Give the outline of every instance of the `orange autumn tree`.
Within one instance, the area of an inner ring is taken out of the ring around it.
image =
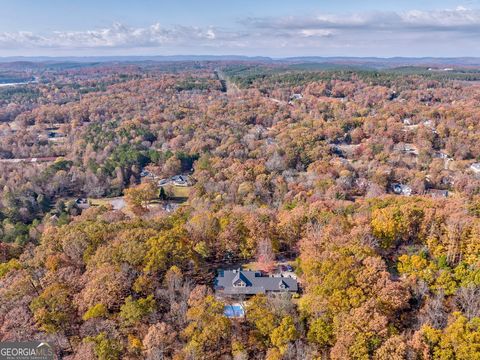
[[[148,212],[148,203],[152,200],[158,197],[158,191],[154,183],[148,182],[125,190],[125,200],[129,208],[134,214],[139,215],[143,214]]]

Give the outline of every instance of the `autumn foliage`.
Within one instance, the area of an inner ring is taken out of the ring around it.
[[[195,63],[83,65],[39,71],[42,81],[20,89],[0,90],[0,160],[53,157],[37,163],[0,161],[0,341],[40,339],[52,342],[61,359],[330,359],[335,360],[480,359],[480,180],[469,166],[480,159],[479,126],[480,86],[471,80],[472,72],[455,72],[442,76],[409,69],[390,71],[310,71],[257,64]],[[265,271],[276,271],[279,262],[292,266],[301,286],[298,294],[267,294],[231,299],[216,296],[212,286],[217,269],[247,264]],[[173,185],[161,192],[158,180],[185,173],[193,179],[184,203],[171,194]],[[226,302],[242,302],[246,318],[232,320],[223,315]],[[126,201],[126,207],[118,211],[108,204],[112,197]],[[220,74],[239,87],[233,93],[225,90]],[[47,132],[64,134],[53,142]],[[408,186],[408,195],[397,189]]]

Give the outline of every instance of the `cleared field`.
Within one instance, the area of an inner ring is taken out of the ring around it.
[[[125,197],[118,197],[114,198],[110,198],[92,199],[90,198],[88,199],[89,203],[93,206],[111,205],[115,210],[120,210],[125,208],[126,204],[124,198]]]
[[[190,194],[192,187],[188,187],[176,186],[169,185],[162,187],[165,191],[165,193],[168,197],[173,198],[188,198]]]

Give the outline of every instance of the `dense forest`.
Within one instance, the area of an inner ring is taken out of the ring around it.
[[[189,62],[1,64],[0,75],[6,79],[35,79],[23,85],[0,87],[0,341],[34,339],[52,342],[60,359],[326,359],[427,360],[480,359],[480,163],[480,71],[471,68],[451,70],[412,67],[378,70],[306,64],[281,65],[247,62]],[[268,273],[281,261],[288,261],[298,278],[300,289],[296,294],[262,294],[240,299],[246,309],[244,318],[227,318],[223,310],[227,300],[216,295],[213,284],[217,270],[249,264]],[[181,174],[192,179],[187,191],[158,186],[158,181]],[[126,207],[116,208],[108,200],[123,199]]]

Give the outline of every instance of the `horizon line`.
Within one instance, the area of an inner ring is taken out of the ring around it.
[[[135,60],[147,60],[164,59],[174,61],[196,61],[201,60],[205,61],[212,60],[243,60],[270,61],[274,62],[302,60],[361,60],[366,61],[371,60],[378,61],[411,60],[415,61],[436,60],[466,61],[470,60],[479,61],[479,63],[464,65],[480,65],[480,56],[404,56],[400,55],[394,56],[366,56],[344,55],[333,56],[313,55],[279,56],[257,55],[240,55],[224,54],[220,55],[204,54],[176,54],[172,55],[18,55],[0,56],[0,62],[9,62],[22,61],[38,62],[52,60],[62,60],[66,61],[83,60],[126,60],[130,59]]]

